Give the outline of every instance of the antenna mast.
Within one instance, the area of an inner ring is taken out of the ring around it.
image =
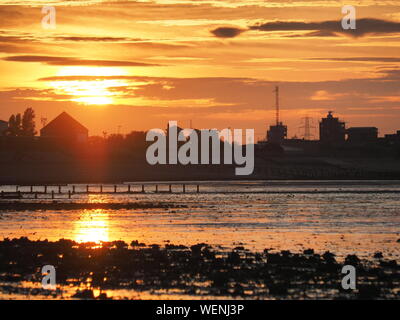
[[[275,92],[276,100],[275,102],[276,106],[276,125],[279,125],[279,86],[276,86],[274,92]]]

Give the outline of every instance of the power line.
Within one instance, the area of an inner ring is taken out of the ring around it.
[[[313,120],[311,117],[307,116],[306,116],[301,119],[305,122],[304,123],[303,126],[300,126],[299,129],[304,129],[304,133],[303,136],[304,140],[312,140],[312,139],[314,136],[315,135],[311,133],[311,129],[315,129],[315,127],[313,124]]]

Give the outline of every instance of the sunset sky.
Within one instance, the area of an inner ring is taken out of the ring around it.
[[[317,128],[319,118],[332,110],[350,126],[378,126],[380,135],[400,130],[400,1],[388,0],[337,1],[331,0],[145,0],[138,1],[84,0],[55,1],[23,0],[0,0],[0,119],[7,120],[11,113],[21,112],[28,107],[33,107],[37,115],[37,127],[41,127],[40,118],[45,117],[49,121],[61,112],[66,111],[88,127],[91,135],[101,135],[103,131],[110,133],[166,127],[167,120],[177,120],[180,126],[188,128],[191,119],[195,128],[255,128],[258,138],[264,137],[267,126],[274,123],[274,86],[279,84],[281,92],[281,118],[289,126],[289,137],[301,135],[302,117],[311,116]],[[342,5],[355,5],[357,12],[357,29],[352,31],[341,30]],[[56,9],[56,29],[44,29],[41,22],[44,15],[41,11],[44,5],[54,5]]]

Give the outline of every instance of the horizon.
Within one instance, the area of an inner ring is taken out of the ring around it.
[[[145,133],[154,130],[163,130],[165,134],[168,130],[168,123],[175,122],[180,122],[177,120],[169,120],[165,128],[151,128],[143,130],[136,130],[135,128],[129,129],[125,132],[108,132],[102,131],[102,134],[97,134],[91,135],[89,129],[89,137],[104,137],[104,134],[108,135],[119,135],[124,136],[128,135],[133,132],[143,132]],[[52,119],[50,119],[44,126],[42,122],[40,129],[39,124],[40,120],[35,117],[36,132],[35,137],[41,137],[40,131],[50,123],[64,113],[71,116],[68,112],[62,110],[62,112]],[[189,125],[187,128],[178,124],[177,123],[177,128],[184,130],[192,129],[195,130],[219,130],[214,128],[197,128],[193,126]],[[310,141],[319,141],[320,138],[318,133],[318,138],[313,134],[313,139],[307,139]],[[372,127],[361,126],[357,127],[346,127],[346,129],[357,128],[370,128]],[[255,140],[255,144],[266,139],[266,135],[261,139]],[[287,140],[296,139],[301,139],[301,137],[293,136],[294,137],[287,138]],[[378,130],[378,138],[384,138],[384,135],[379,135],[380,131],[378,127],[376,127]],[[77,118],[71,117],[78,122],[86,128],[85,124],[80,122]],[[0,119],[0,121],[4,121],[8,123],[8,120]],[[230,129],[229,127],[227,128],[223,128],[222,130]],[[391,134],[396,134],[397,130]],[[339,119],[341,122],[342,120],[340,117]],[[304,140],[308,140],[306,139],[303,137]],[[335,119],[337,117],[334,115]],[[321,122],[319,120],[318,124]]]

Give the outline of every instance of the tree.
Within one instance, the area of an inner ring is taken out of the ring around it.
[[[6,133],[8,136],[12,136],[15,137],[20,135],[22,129],[21,122],[21,115],[19,114],[15,115],[11,115],[9,119],[8,128]]]
[[[24,112],[23,116],[19,113],[15,115],[11,115],[9,119],[8,128],[6,132],[6,135],[14,137],[21,136],[31,137],[35,136],[36,132],[35,127],[35,114],[33,108],[27,108]]]
[[[22,126],[21,135],[24,136],[31,137],[35,136],[36,132],[35,127],[35,113],[33,109],[31,108],[27,108],[24,112],[22,119]]]

